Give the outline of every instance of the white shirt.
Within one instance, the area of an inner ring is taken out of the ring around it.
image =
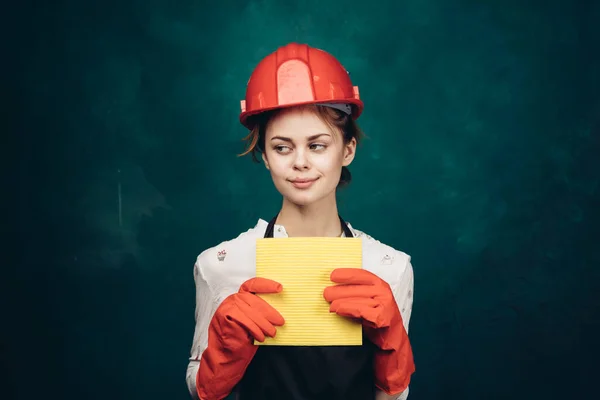
[[[217,308],[226,297],[238,292],[241,285],[247,280],[256,276],[255,256],[256,252],[256,240],[264,237],[268,222],[259,218],[257,225],[233,239],[222,242],[216,246],[205,250],[198,256],[194,265],[194,277],[196,289],[195,329],[186,377],[187,386],[193,399],[198,399],[196,388],[196,377],[201,356],[206,347],[209,324]],[[346,223],[354,236],[362,239],[363,268],[377,275],[389,284],[399,308],[407,333],[412,310],[414,279],[410,256],[378,241],[363,232],[353,228],[350,223]],[[282,225],[275,224],[273,234],[275,238],[288,237],[286,230]],[[399,399],[406,399],[408,395],[408,388]]]

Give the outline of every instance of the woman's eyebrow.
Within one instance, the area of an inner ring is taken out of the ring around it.
[[[322,136],[330,136],[329,134],[325,133],[319,133],[308,137],[309,142],[316,139]],[[270,140],[280,140],[288,142],[292,142],[292,139],[287,137],[279,136],[275,136]]]

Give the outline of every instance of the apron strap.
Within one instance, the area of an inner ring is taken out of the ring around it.
[[[277,215],[271,219],[268,225],[265,233],[264,238],[273,238],[274,230],[274,226],[278,215]],[[353,233],[352,232],[349,228],[347,224],[342,218],[342,217],[338,215],[340,220],[341,226],[345,235],[345,237],[354,237]]]

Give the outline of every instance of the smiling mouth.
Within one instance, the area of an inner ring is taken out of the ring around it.
[[[318,180],[318,178],[313,178],[315,179],[303,179],[291,180],[292,185],[296,187],[296,188],[303,189],[309,188],[312,184]]]
[[[300,184],[312,182],[317,180],[319,178],[316,178],[312,179],[300,179],[290,181],[293,183],[298,183]]]

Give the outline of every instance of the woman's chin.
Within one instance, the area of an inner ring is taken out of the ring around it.
[[[303,194],[299,195],[295,194],[297,195],[291,195],[285,196],[285,197],[288,202],[293,204],[297,206],[305,207],[310,205],[314,203],[315,201],[314,196],[310,196],[309,194]]]

